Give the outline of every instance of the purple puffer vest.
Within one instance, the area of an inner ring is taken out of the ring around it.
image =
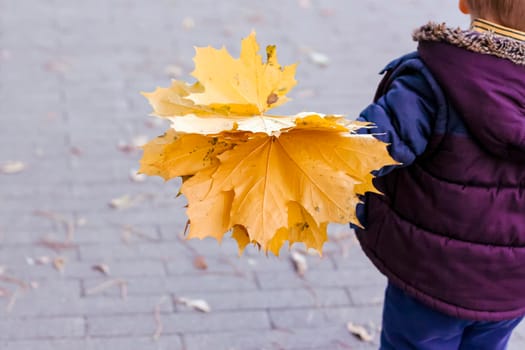
[[[365,198],[367,230],[356,230],[363,249],[376,266],[395,284],[420,301],[444,313],[463,319],[497,321],[525,315],[525,44],[493,35],[453,30],[440,25],[429,24],[414,34],[419,43],[418,55],[438,83],[446,97],[446,120],[438,120],[426,152],[410,166],[397,169],[376,181],[376,185],[384,192],[384,196],[369,193]]]

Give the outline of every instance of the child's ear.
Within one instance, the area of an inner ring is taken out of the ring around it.
[[[469,6],[467,0],[459,0],[459,7],[460,11],[464,14],[470,14],[470,11]]]

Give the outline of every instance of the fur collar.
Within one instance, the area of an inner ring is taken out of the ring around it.
[[[444,24],[438,24],[431,22],[414,31],[413,39],[418,42],[430,41],[431,42],[443,42],[478,53],[492,55],[501,58],[509,60],[518,65],[525,66],[525,43],[523,42],[495,34],[491,32],[482,33],[470,30],[463,30],[459,28],[452,28],[448,27]]]

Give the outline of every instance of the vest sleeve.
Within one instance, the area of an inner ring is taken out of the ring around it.
[[[437,103],[433,91],[432,86],[427,80],[422,72],[414,69],[409,69],[395,75],[387,74],[380,85],[380,90],[376,96],[376,101],[363,110],[357,120],[375,123],[375,127],[371,129],[364,129],[360,132],[374,134],[375,137],[389,144],[388,149],[392,157],[402,165],[385,167],[374,174],[380,176],[385,175],[397,167],[408,166],[414,162],[418,156],[422,155],[425,151],[433,131],[437,113]]]

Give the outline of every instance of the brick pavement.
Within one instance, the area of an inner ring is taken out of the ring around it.
[[[225,46],[237,53],[240,39],[256,28],[261,44],[277,43],[281,63],[299,62],[298,86],[292,94],[294,101],[281,109],[282,114],[309,110],[355,116],[369,100],[379,77],[375,73],[389,60],[412,49],[410,30],[429,19],[465,24],[452,5],[441,1],[309,1],[285,0],[281,1],[141,0],[0,0],[0,166],[10,160],[23,162],[28,167],[20,173],[0,176],[0,263],[3,272],[0,276],[0,350],[107,350],[308,349],[372,349],[378,346],[357,341],[344,328],[349,321],[368,327],[377,338],[384,281],[363,256],[346,227],[334,227],[323,258],[308,256],[309,269],[303,279],[296,275],[285,251],[280,259],[264,257],[250,249],[242,259],[237,259],[235,243],[227,240],[220,246],[213,241],[183,242],[179,238],[185,224],[183,199],[175,197],[177,182],[165,184],[157,178],[135,183],[128,176],[137,166],[138,152],[128,150],[135,140],[160,134],[164,127],[148,120],[149,106],[138,92],[168,85],[170,76],[187,80],[192,67],[193,45]],[[205,299],[211,307],[211,313],[199,313],[176,302],[180,297]],[[125,194],[137,200],[130,209],[109,209],[108,202]],[[521,328],[513,339],[512,349],[525,347],[525,328]],[[330,60],[324,68],[310,59],[313,52],[325,54]],[[203,255],[209,267],[206,271],[195,268],[194,259]]]

